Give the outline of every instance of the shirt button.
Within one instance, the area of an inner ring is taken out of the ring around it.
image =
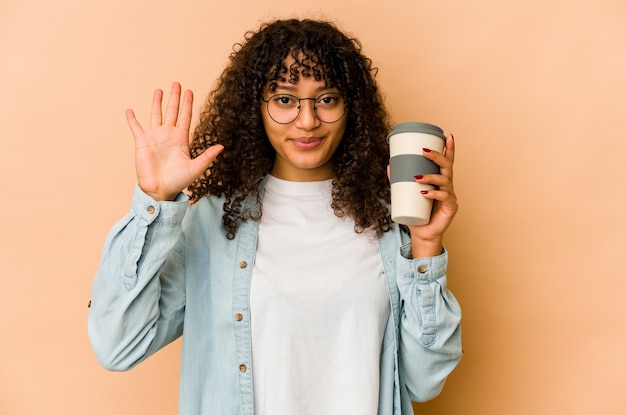
[[[247,369],[246,365],[242,364],[239,367],[240,371],[242,372],[246,372],[247,370]]]
[[[245,261],[240,261],[239,266],[239,267],[243,269],[247,267],[247,262]]]
[[[150,206],[147,208],[147,212],[150,214],[154,214],[155,212],[155,208],[154,206]]]
[[[427,267],[423,265],[420,265],[418,268],[418,272],[422,274],[423,274],[427,271]]]
[[[236,313],[235,316],[235,320],[238,321],[242,321],[243,319],[243,315],[240,313]]]

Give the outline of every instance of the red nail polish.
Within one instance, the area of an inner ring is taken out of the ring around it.
[[[421,190],[420,193],[424,195],[428,194],[428,190]]]
[[[423,151],[426,152],[431,152],[431,150],[427,148],[423,148]]]
[[[421,180],[423,177],[423,175],[417,175],[413,177],[415,178],[413,179],[417,180]]]

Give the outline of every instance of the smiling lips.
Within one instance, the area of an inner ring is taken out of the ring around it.
[[[299,138],[295,138],[290,140],[295,147],[302,150],[308,150],[313,149],[322,144],[323,138],[311,137],[303,137]]]

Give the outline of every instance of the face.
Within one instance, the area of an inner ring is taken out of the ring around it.
[[[270,142],[276,152],[276,156],[271,174],[280,179],[291,181],[319,181],[333,178],[333,156],[345,133],[347,114],[334,123],[323,123],[317,116],[314,109],[314,101],[309,99],[300,101],[300,113],[295,120],[287,124],[281,124],[274,121],[268,113],[267,103],[262,102],[261,107],[264,126]],[[305,78],[301,76],[297,83],[279,82],[275,91],[270,92],[266,89],[263,94],[265,100],[276,94],[289,94],[299,98],[314,98],[326,93],[338,93],[337,88],[327,88],[323,80],[317,81],[311,77]]]

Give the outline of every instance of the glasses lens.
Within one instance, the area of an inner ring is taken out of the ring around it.
[[[315,111],[318,118],[322,121],[328,123],[332,123],[338,121],[344,114],[345,108],[341,94],[329,93],[327,94],[323,94],[316,98],[315,103]]]
[[[268,112],[270,116],[275,122],[285,124],[292,122],[298,117],[300,104],[298,98],[294,96],[285,94],[280,94],[270,97],[267,103]]]
[[[310,100],[314,101],[314,110],[317,116],[322,122],[329,123],[335,122],[342,118],[345,112],[345,107],[343,98],[340,94],[332,93],[323,94],[313,99],[306,98],[300,99],[292,95],[286,94],[280,94],[274,95],[267,101],[267,109],[270,116],[276,123],[287,124],[292,122],[299,116],[302,100]]]

